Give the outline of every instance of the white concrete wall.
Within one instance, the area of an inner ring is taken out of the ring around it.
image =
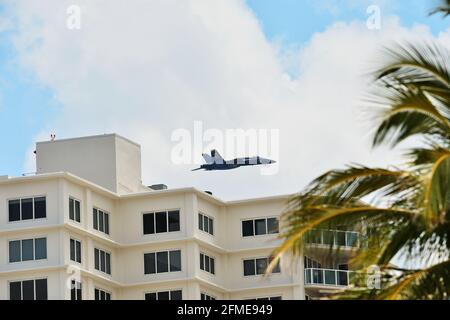
[[[144,190],[141,179],[141,155],[140,146],[120,136],[113,134],[108,134],[96,136],[40,142],[36,143],[36,163],[37,173],[69,172],[120,194],[137,192]]]
[[[37,173],[69,172],[88,180],[96,183],[110,190],[117,191],[116,167],[115,135],[105,135],[103,136],[89,137],[77,139],[57,140],[54,141],[40,142],[36,144],[36,165]]]
[[[219,299],[238,299],[282,295],[283,299],[299,299],[304,297],[302,272],[297,269],[282,268],[282,273],[267,277],[261,276],[244,277],[243,272],[243,259],[268,257],[279,241],[274,241],[276,235],[266,235],[246,238],[242,238],[241,223],[242,219],[278,216],[283,211],[284,200],[278,200],[247,202],[229,205],[200,195],[194,191],[149,193],[145,195],[121,197],[97,191],[95,187],[71,179],[49,178],[42,180],[29,180],[19,183],[0,183],[0,299],[8,299],[7,283],[12,279],[24,279],[38,275],[49,277],[49,298],[60,299],[70,299],[70,289],[67,285],[71,275],[67,268],[73,266],[80,269],[83,283],[83,299],[93,299],[95,287],[111,292],[113,299],[143,299],[146,292],[152,292],[182,289],[184,299],[200,299],[201,291]],[[40,221],[32,221],[7,223],[7,199],[43,195],[47,196],[47,218]],[[8,263],[8,240],[13,239],[47,236],[47,260],[12,264]],[[144,253],[181,249],[182,268],[179,272],[144,275]],[[148,235],[143,234],[143,213],[173,209],[180,209],[180,231]],[[110,213],[110,235],[94,230],[92,215],[93,206]],[[111,276],[94,269],[94,251],[95,247],[111,253]],[[198,230],[198,215],[199,211],[214,219],[214,236]],[[69,196],[81,202],[81,223],[69,220]],[[215,259],[215,276],[200,269],[199,256],[201,252]],[[80,241],[82,246],[82,264],[70,260],[70,238]]]

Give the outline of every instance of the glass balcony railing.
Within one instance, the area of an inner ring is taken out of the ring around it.
[[[348,286],[350,282],[350,277],[351,271],[343,270],[329,269],[307,268],[305,271],[305,284],[308,285],[334,286],[339,286],[341,287]]]
[[[333,245],[338,246],[353,248],[359,247],[360,237],[359,232],[350,231],[330,230],[312,230],[306,235],[305,240],[307,244],[325,245],[329,246]]]

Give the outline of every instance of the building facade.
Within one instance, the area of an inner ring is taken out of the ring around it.
[[[349,284],[348,258],[357,246],[358,233],[342,231],[319,231],[309,242],[316,249],[296,262],[286,255],[270,275],[264,275],[272,251],[280,244],[278,218],[284,209],[288,196],[282,196],[226,202],[195,188],[168,189],[157,186],[150,188],[142,185],[141,179],[140,146],[113,133],[108,135],[37,143],[36,151],[37,175],[13,178],[0,177],[0,300],[17,299],[150,299],[303,299],[321,296],[344,287]],[[321,258],[331,236],[342,248],[342,260],[326,265]]]

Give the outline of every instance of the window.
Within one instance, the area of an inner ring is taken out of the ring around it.
[[[25,198],[21,199],[9,200],[8,207],[9,205],[9,222],[46,218],[46,197],[36,197],[34,198]]]
[[[109,235],[109,213],[107,213],[99,209],[95,208],[93,210],[93,225],[94,229],[102,232]]]
[[[314,268],[321,269],[322,267],[321,263],[306,256],[304,258],[304,268]]]
[[[9,242],[9,262],[11,263],[16,262],[47,259],[47,238],[38,238],[36,239],[15,240]]]
[[[248,259],[243,261],[244,272],[244,276],[248,276],[261,275],[265,273],[267,268],[271,261],[271,258],[258,258],[256,259]],[[281,272],[280,267],[278,262],[277,265],[273,268],[272,273],[279,273]]]
[[[71,283],[71,300],[82,300],[82,283],[74,280],[72,280]]]
[[[69,198],[69,219],[78,222],[82,221],[81,220],[81,210],[80,201],[77,200],[73,198]]]
[[[205,293],[201,293],[201,300],[216,300],[216,298]]]
[[[199,213],[198,216],[199,230],[203,231],[212,235],[214,235],[214,222],[213,218],[207,216],[201,213]]]
[[[200,269],[210,273],[213,274],[215,274],[215,259],[208,256],[202,253],[200,253]]]
[[[94,252],[95,258],[94,256],[95,268],[97,270],[103,272],[110,275],[111,273],[111,257],[110,253],[108,253],[102,250],[95,248]]]
[[[274,218],[266,218],[246,220],[242,221],[242,236],[245,237],[261,235],[270,234],[275,234],[279,232],[279,224],[278,219],[273,217]]]
[[[95,288],[95,300],[111,300],[111,293],[105,291],[101,289]]]
[[[10,295],[10,300],[48,300],[47,285],[47,279],[37,279],[35,280],[31,280],[11,282],[9,283]]]
[[[175,250],[173,251],[167,251],[148,253],[144,254],[144,270],[145,274],[151,274],[169,272],[174,272],[181,271],[181,250]]]
[[[150,234],[180,231],[180,210],[174,210],[172,211],[164,211],[149,213],[145,213],[143,216],[143,224],[144,234]]]
[[[170,291],[166,291],[158,292],[146,293],[145,296],[145,300],[182,300],[182,290],[174,290]]]
[[[71,239],[70,240],[70,258],[71,260],[76,262],[81,263],[81,242],[77,240]]]

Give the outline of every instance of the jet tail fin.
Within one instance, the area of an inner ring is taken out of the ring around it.
[[[218,164],[222,164],[226,162],[225,161],[224,159],[217,150],[213,149],[215,150],[211,150],[211,156],[213,159],[214,163]]]

